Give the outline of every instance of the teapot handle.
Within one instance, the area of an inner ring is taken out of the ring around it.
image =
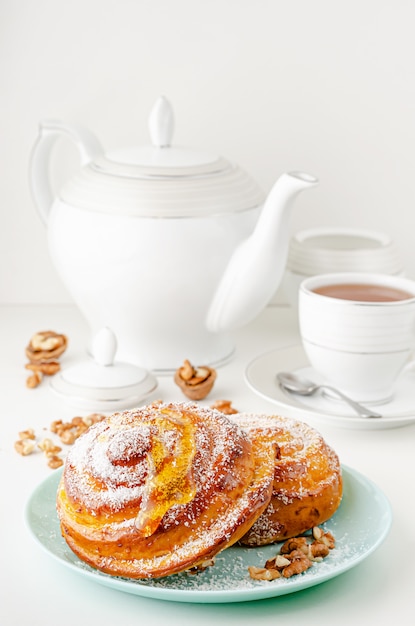
[[[36,208],[43,222],[47,223],[48,217],[53,201],[53,195],[51,189],[49,177],[49,163],[53,146],[60,136],[65,135],[72,139],[77,146],[80,154],[81,165],[85,165],[104,151],[95,135],[85,128],[75,125],[69,125],[57,120],[43,120],[39,126],[39,134],[33,149],[30,161],[30,185]]]

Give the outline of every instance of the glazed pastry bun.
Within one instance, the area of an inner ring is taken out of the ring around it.
[[[280,541],[300,535],[313,527],[323,523],[333,515],[339,506],[342,498],[342,480],[341,467],[337,453],[326,442],[319,432],[305,423],[289,418],[264,415],[239,414],[230,417],[253,438],[262,437],[266,440],[277,443],[278,449],[275,466],[273,489],[270,504],[241,540],[241,543],[251,546],[260,546]]]
[[[262,431],[247,433],[220,412],[190,403],[155,404],[146,407],[117,413],[94,425],[76,441],[68,453],[57,495],[57,510],[64,539],[75,554],[91,566],[109,574],[132,578],[162,577],[202,565],[224,549],[241,539],[270,502],[275,472],[276,446],[272,438],[263,437]]]

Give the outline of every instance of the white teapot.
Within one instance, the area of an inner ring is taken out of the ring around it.
[[[47,225],[50,255],[63,282],[90,326],[92,337],[103,327],[111,328],[117,338],[119,359],[157,371],[174,370],[187,358],[194,364],[220,365],[232,355],[233,343],[229,332],[253,320],[266,305],[278,286],[285,268],[289,236],[288,220],[291,202],[300,191],[317,184],[315,177],[299,172],[285,173],[279,178],[266,199],[256,183],[241,169],[224,158],[202,152],[171,146],[174,122],[172,107],[162,96],[156,102],[148,119],[152,145],[130,148],[105,155],[97,138],[85,129],[57,121],[43,121],[32,155],[30,169],[31,190],[40,216]],[[52,147],[61,133],[71,137],[79,149],[82,167],[77,175],[63,186],[56,198],[52,197],[48,173]]]

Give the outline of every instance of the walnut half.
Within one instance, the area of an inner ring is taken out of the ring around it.
[[[57,360],[66,350],[68,341],[66,335],[47,330],[49,331],[41,331],[33,335],[29,343],[26,348],[26,355],[30,362],[31,363],[43,363]]]
[[[183,392],[189,399],[196,400],[200,400],[206,397],[210,392],[216,378],[216,371],[212,368],[205,366],[194,367],[187,358],[181,367],[175,371],[174,382],[180,387]]]
[[[48,330],[49,331],[41,331],[33,335],[25,350],[26,355],[29,360],[25,367],[33,372],[32,375],[27,378],[26,383],[27,387],[32,389],[37,387],[41,382],[44,375],[49,376],[55,375],[60,369],[59,358],[65,351],[67,347],[68,341],[65,335]]]

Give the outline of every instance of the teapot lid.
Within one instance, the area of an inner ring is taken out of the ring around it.
[[[259,206],[264,200],[263,192],[253,180],[239,167],[222,157],[206,152],[171,145],[174,127],[174,116],[172,107],[166,98],[160,96],[154,105],[149,117],[149,130],[152,143],[148,145],[132,147],[100,155],[81,169],[78,175],[66,184],[60,194],[61,200],[70,205],[101,212],[153,217],[179,217],[241,211]]]
[[[188,148],[173,146],[172,141],[174,129],[174,114],[172,106],[164,96],[160,96],[154,104],[149,117],[148,123],[151,145],[134,146],[109,153],[104,160],[100,161],[101,167],[115,174],[117,165],[126,166],[138,166],[137,175],[143,176],[146,167],[149,173],[172,176],[176,174],[183,175],[183,169],[199,168],[203,171],[210,170],[209,166],[221,160],[217,155]],[[126,168],[122,168],[124,173]]]

